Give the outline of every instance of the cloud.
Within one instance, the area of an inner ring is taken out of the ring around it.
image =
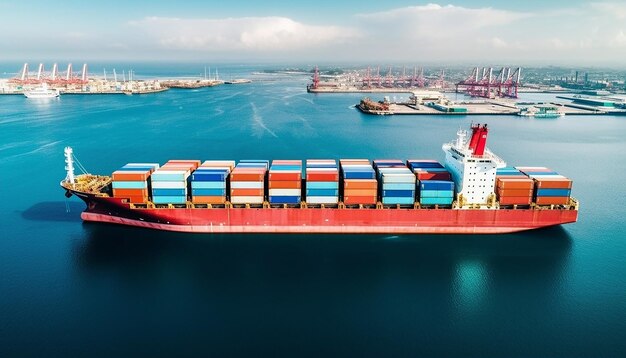
[[[626,4],[622,3],[610,2],[595,2],[590,4],[591,9],[601,12],[605,15],[615,17],[621,20],[626,19]]]
[[[386,30],[402,31],[401,36],[432,38],[448,38],[486,31],[491,27],[507,25],[530,16],[532,14],[489,8],[467,8],[451,5],[442,6],[437,4],[429,4],[421,6],[412,6],[380,12],[365,14],[357,14],[356,17],[372,25],[373,29],[377,26],[384,26]]]
[[[162,48],[167,49],[179,49],[195,51],[232,52],[261,52],[302,50],[313,47],[321,47],[343,43],[358,36],[356,30],[337,26],[318,26],[304,24],[285,17],[251,17],[216,19],[192,19],[153,17],[148,17],[138,21],[131,21],[130,25],[142,31]]]

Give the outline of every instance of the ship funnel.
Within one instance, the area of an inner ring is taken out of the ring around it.
[[[478,131],[476,145],[474,149],[474,153],[473,154],[477,156],[481,156],[484,155],[488,135],[488,131],[487,124],[484,124]]]

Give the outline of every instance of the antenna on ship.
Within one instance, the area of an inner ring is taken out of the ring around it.
[[[65,182],[71,183],[73,186],[75,182],[74,167],[73,154],[73,150],[70,146],[64,148],[65,161],[66,165],[65,168],[67,172],[66,179],[65,177]]]

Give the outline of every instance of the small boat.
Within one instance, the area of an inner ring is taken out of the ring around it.
[[[235,79],[228,81],[224,81],[224,84],[236,84],[251,83],[252,81],[248,79]]]
[[[522,108],[518,114],[519,116],[541,118],[557,118],[565,115],[565,113],[559,110],[558,106],[550,105],[533,105],[535,106],[526,107]]]
[[[28,98],[40,99],[41,98],[55,98],[60,96],[60,93],[58,89],[49,89],[47,83],[42,83],[40,87],[35,88],[29,91],[24,91],[24,96]]]

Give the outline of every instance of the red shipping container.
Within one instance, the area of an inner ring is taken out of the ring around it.
[[[501,197],[499,200],[500,205],[530,205],[532,200],[532,197],[520,197],[511,196],[507,197]]]
[[[569,203],[569,197],[537,197],[536,200],[536,204],[539,205],[564,205]]]
[[[269,180],[272,181],[300,181],[302,176],[301,172],[297,172],[277,171],[271,171],[270,169],[269,176]]]
[[[415,173],[418,180],[437,180],[450,181],[451,177],[450,173],[446,172],[417,172],[419,173]]]
[[[146,181],[150,175],[152,171],[116,171],[112,173],[112,181]]]
[[[138,196],[143,196],[147,197],[149,193],[148,194],[148,189],[113,189],[113,197],[117,197]]]
[[[231,196],[263,196],[264,194],[264,189],[231,189]]]
[[[269,185],[268,185],[270,189],[297,189],[301,188],[301,181],[299,180],[297,181],[269,181]]]
[[[325,181],[330,182],[339,180],[339,175],[338,171],[334,172],[326,171],[321,171],[317,172],[311,171],[307,171],[306,178],[307,181]]]
[[[376,179],[344,179],[344,188],[347,189],[372,189],[376,190],[378,185],[378,183]]]
[[[265,171],[259,172],[261,171],[251,171],[233,170],[235,171],[231,172],[230,177],[231,182],[236,181],[263,181],[265,176]]]
[[[376,196],[345,196],[343,202],[346,205],[355,205],[359,204],[366,205],[374,205],[378,202]]]

